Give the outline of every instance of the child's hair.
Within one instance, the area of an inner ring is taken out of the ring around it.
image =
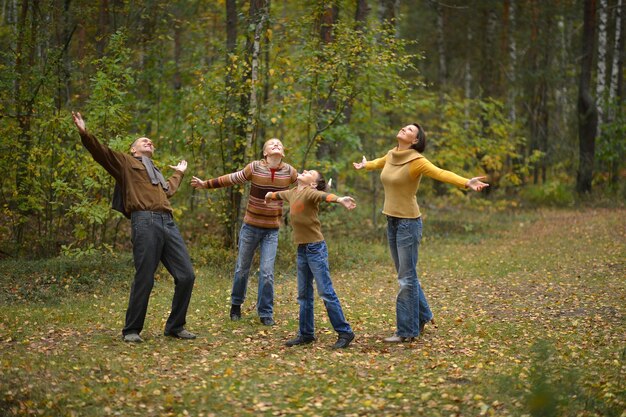
[[[326,181],[323,176],[321,172],[317,171],[318,172],[318,176],[316,188],[318,190],[327,192],[330,188],[332,180],[332,179],[327,182],[329,183],[326,183]]]

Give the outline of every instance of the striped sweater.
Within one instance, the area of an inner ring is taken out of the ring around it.
[[[225,187],[251,182],[250,192],[244,218],[244,223],[261,228],[279,228],[282,212],[282,202],[278,201],[271,204],[266,204],[264,199],[267,192],[273,192],[287,190],[289,186],[297,181],[297,172],[292,166],[283,162],[275,169],[270,169],[265,159],[251,162],[242,170],[215,178],[207,180],[207,188],[212,189]]]

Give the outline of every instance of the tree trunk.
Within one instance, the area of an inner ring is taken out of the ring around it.
[[[597,117],[597,129],[596,136],[599,137],[601,133],[605,104],[604,95],[606,80],[606,62],[607,40],[607,0],[599,0],[599,15],[598,38],[598,57],[597,66],[596,89]]]
[[[511,123],[515,123],[517,118],[516,105],[517,87],[516,82],[517,50],[517,46],[514,34],[515,34],[515,0],[505,0],[504,7],[504,27],[505,25],[504,35],[506,39],[504,46],[508,53],[508,63],[506,73],[506,78],[508,83],[507,94],[507,104],[509,119]]]
[[[380,0],[379,5],[379,16],[380,20],[383,25],[392,25],[395,29],[396,37],[398,34],[398,26],[396,21],[398,13],[399,5],[399,0]]]
[[[448,77],[445,42],[445,30],[444,25],[445,21],[443,8],[440,2],[430,2],[434,6],[437,18],[436,19],[436,32],[437,40],[438,62],[439,100],[442,105],[444,102],[444,98],[446,90],[447,80]]]
[[[238,111],[235,97],[233,93],[237,88],[235,77],[234,58],[237,52],[237,43],[238,21],[236,0],[226,0],[226,48],[225,61],[226,69],[225,82],[227,94],[227,105],[225,127],[226,131],[227,145],[227,154],[226,159],[232,159],[230,154],[235,144],[234,139],[236,132],[236,121],[230,116]]]
[[[322,48],[329,44],[333,41],[333,29],[338,17],[339,11],[338,7],[335,1],[325,6],[319,17],[319,29],[321,45]],[[316,156],[318,160],[323,160],[332,159],[333,151],[331,144],[327,141],[320,141],[316,151]],[[325,111],[330,113],[334,113],[336,106],[335,101],[329,97],[328,99],[320,98],[318,103],[320,107],[324,107]],[[320,121],[316,121],[316,132],[322,131],[323,127]],[[304,166],[306,159],[306,154],[302,163]]]
[[[245,60],[250,70],[245,72],[242,82],[250,88],[248,95],[242,94],[240,104],[240,114],[246,115],[246,124],[239,124],[238,129],[237,137],[245,140],[242,150],[236,154],[234,160],[239,162],[243,166],[252,156],[253,142],[255,138],[255,133],[257,109],[257,89],[259,58],[261,31],[264,24],[268,19],[269,7],[268,0],[250,0],[249,11],[248,28],[255,28],[246,32],[247,36],[245,55]],[[236,215],[235,222],[236,227],[233,234],[239,229],[243,220],[245,209],[245,202],[241,198],[241,194],[238,192],[239,196],[237,206],[234,211]],[[244,186],[246,196],[249,192],[249,183]],[[236,233],[233,237],[236,242]]]
[[[366,31],[367,27],[367,23],[366,21],[370,11],[371,10],[368,4],[367,0],[357,0],[356,10],[355,15],[355,26],[356,30],[362,31]]]
[[[247,118],[245,159],[250,160],[253,156],[253,141],[256,140],[256,131],[258,118],[257,97],[257,86],[259,78],[259,62],[261,38],[262,33],[265,22],[269,19],[269,5],[267,0],[251,1],[251,20],[254,27],[254,33],[251,48],[251,55],[250,59],[251,63],[250,79],[251,83],[250,89],[248,117]],[[252,15],[252,3],[256,3],[256,9],[254,15]]]
[[[540,176],[542,184],[545,184],[547,175],[547,164],[551,157],[548,143],[549,133],[549,111],[548,107],[549,83],[549,71],[551,59],[551,52],[553,48],[551,44],[553,23],[551,14],[547,12],[544,16],[545,19],[543,31],[543,51],[538,70],[541,74],[538,86],[537,94],[536,117],[536,136],[538,148],[545,156],[539,163],[538,172],[536,174],[536,181]]]
[[[182,79],[180,69],[180,61],[182,50],[181,40],[182,38],[183,29],[180,21],[177,21],[173,30],[174,32],[173,39],[174,45],[174,62],[175,68],[172,81],[172,84],[175,91],[179,91],[182,87]]]
[[[623,93],[621,88],[623,83],[623,66],[624,32],[623,21],[624,17],[623,6],[623,0],[618,0],[615,9],[615,31],[610,83],[609,86],[609,98],[608,102],[609,106],[608,118],[607,122],[613,122],[617,116],[616,109],[621,109],[622,103]],[[615,159],[611,165],[609,172],[609,181],[612,186],[617,186],[619,175],[620,160]]]
[[[621,59],[624,41],[623,43],[622,12],[622,4],[623,0],[617,0],[617,4],[615,8],[615,27],[614,44],[611,71],[611,76],[609,84],[609,97],[608,104],[609,102],[608,122],[614,121],[615,116],[615,102],[618,95],[618,88],[619,84],[618,79],[622,74]]]
[[[555,141],[564,141],[568,135],[568,130],[567,128],[570,123],[568,115],[571,111],[572,104],[569,98],[569,91],[568,87],[569,83],[564,77],[558,77],[555,89],[555,99],[554,124],[553,132],[556,132]],[[557,25],[559,38],[557,60],[557,71],[561,74],[566,74],[569,66],[568,51],[569,49],[566,34],[567,30],[566,21],[563,15],[561,14],[557,17],[558,21]]]
[[[530,71],[530,82],[527,88],[529,97],[528,104],[528,121],[530,133],[529,154],[536,150],[542,152],[544,156],[532,165],[533,180],[534,184],[545,183],[548,154],[547,140],[548,136],[548,95],[550,50],[553,46],[550,41],[550,34],[551,18],[550,13],[542,13],[536,1],[531,4],[531,46],[527,55]]]
[[[260,108],[263,109],[267,108],[270,96],[270,67],[271,47],[272,47],[270,34],[268,30],[263,31],[264,35],[263,42],[265,43],[264,54],[264,59],[265,65],[263,66],[262,85],[261,89],[262,91],[261,103]],[[259,154],[262,153],[262,149],[263,143],[270,138],[266,138],[266,127],[264,123],[259,123],[257,130],[258,134],[257,137],[257,141],[255,149],[255,154]],[[271,1],[267,0],[267,19],[269,23],[269,16],[271,8]]]
[[[355,16],[355,30],[363,34],[367,31],[367,18],[369,14],[370,9],[367,3],[367,0],[357,0],[357,4]],[[351,101],[346,104],[343,114],[344,117],[343,124],[349,124],[352,117],[353,104]],[[358,68],[351,66],[348,70],[348,78],[352,80],[356,79],[358,75]]]
[[[497,51],[496,36],[497,17],[493,6],[491,4],[486,12],[485,40],[485,44],[483,45],[482,62],[479,80],[484,96],[489,97],[495,96],[498,91],[499,81],[498,69],[500,65],[496,65],[496,56],[494,52]]]
[[[38,1],[34,0],[32,6],[28,0],[23,0],[18,19],[18,36],[16,44],[16,53],[14,89],[15,114],[17,118],[19,130],[18,139],[18,154],[15,178],[18,195],[15,208],[22,216],[27,216],[30,211],[26,202],[28,176],[28,160],[27,156],[32,146],[31,125],[33,114],[35,97],[31,97],[33,93],[30,86],[33,81],[32,69],[34,70],[36,45],[38,26],[38,14],[33,11],[38,8]],[[16,243],[21,244],[23,236],[24,227],[22,222],[18,222],[14,231]],[[27,26],[30,11],[30,32],[27,34]]]
[[[464,85],[465,98],[466,102],[464,111],[465,113],[465,129],[469,128],[469,122],[470,114],[469,101],[472,97],[471,93],[472,87],[472,78],[470,56],[468,51],[465,60]],[[467,29],[467,41],[468,47],[472,44],[473,38],[471,29],[468,25]]]
[[[109,0],[101,0],[100,5],[98,19],[97,33],[96,44],[96,50],[98,58],[103,56],[107,41],[107,36],[109,32]]]
[[[237,138],[239,132],[237,120],[232,117],[231,114],[236,114],[240,109],[234,93],[237,89],[235,75],[236,73],[234,59],[237,53],[237,43],[238,21],[236,0],[226,0],[226,52],[225,56],[226,64],[226,73],[225,80],[227,95],[225,127],[225,147],[222,147],[222,166],[227,166],[227,162],[233,162],[232,166],[239,168],[235,159],[235,153]],[[241,195],[239,187],[228,187],[226,192],[228,196],[228,204],[227,211],[229,215],[226,225],[226,245],[232,247],[236,246],[237,240],[237,220],[241,203]]]
[[[333,27],[337,19],[339,10],[337,4],[333,1],[325,7],[323,11],[320,16],[320,25],[319,23],[320,38],[324,44],[332,43],[332,35]]]
[[[595,139],[597,131],[597,114],[595,102],[590,92],[591,85],[596,17],[596,0],[584,0],[584,21],[582,39],[581,70],[579,84],[578,107],[579,137],[579,164],[576,189],[580,193],[590,193],[592,188],[593,171],[595,147]]]

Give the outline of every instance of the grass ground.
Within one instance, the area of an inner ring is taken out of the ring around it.
[[[333,351],[328,348],[336,339],[319,300],[316,305],[317,343],[303,347],[285,348],[283,343],[298,331],[294,265],[285,260],[294,254],[282,246],[276,280],[275,328],[260,326],[254,312],[255,278],[250,288],[242,322],[228,321],[231,267],[197,261],[197,279],[187,327],[200,335],[194,342],[173,340],[161,336],[174,287],[168,275],[161,271],[150,302],[143,344],[129,346],[120,340],[131,268],[129,257],[108,258],[76,268],[4,261],[0,265],[0,415],[89,416],[246,416],[250,415],[355,416],[626,416],[626,209],[584,209],[489,214],[472,212],[461,222],[451,214],[439,213],[425,218],[424,238],[420,252],[420,277],[439,327],[428,326],[417,342],[387,346],[382,339],[394,332],[397,283],[383,241],[355,242],[348,236],[329,239],[332,278],[347,317],[358,336],[349,350]]]

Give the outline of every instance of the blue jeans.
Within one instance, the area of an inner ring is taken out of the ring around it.
[[[250,270],[255,250],[260,246],[260,267],[258,277],[257,310],[259,317],[273,317],[274,281],[274,265],[277,252],[279,229],[275,228],[268,229],[256,227],[244,223],[239,233],[238,254],[231,295],[231,302],[235,305],[242,305],[245,299]]]
[[[318,292],[324,303],[331,323],[335,331],[339,333],[352,333],[352,329],[345,319],[340,303],[333,287],[330,275],[328,260],[328,251],[325,241],[311,243],[299,244],[297,251],[297,263],[298,273],[297,277],[299,310],[299,335],[310,338],[314,337],[314,302],[313,281],[315,280]]]
[[[418,260],[418,250],[422,235],[422,218],[411,219],[399,218],[388,216],[387,231],[391,255],[398,275],[399,289],[396,302],[397,335],[403,337],[415,337],[419,335],[419,325],[429,321],[434,318],[419,282],[416,269]]]
[[[170,315],[165,326],[165,333],[175,333],[183,329],[195,279],[193,268],[184,242],[171,214],[167,213],[144,211],[136,211],[131,213],[131,238],[133,245],[133,257],[136,271],[130,294],[123,335],[131,333],[140,333],[143,328],[149,300],[150,294],[154,284],[154,274],[160,261],[174,278],[175,288]]]

